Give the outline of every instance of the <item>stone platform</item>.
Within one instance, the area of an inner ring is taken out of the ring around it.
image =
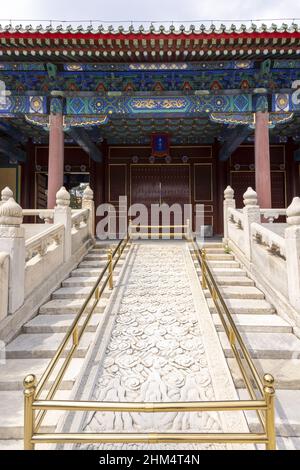
[[[233,400],[238,398],[217,334],[186,243],[182,241],[151,241],[134,244],[125,269],[118,282],[102,327],[94,351],[85,367],[86,372],[74,398],[82,400],[136,402],[200,401]],[[145,414],[139,413],[98,413],[86,413],[83,418],[71,422],[67,427],[75,432],[82,431],[94,433],[109,432],[183,432],[187,433],[234,432],[247,432],[248,428],[242,413],[222,413],[202,412]],[[125,444],[121,445],[81,445],[76,447],[80,449],[129,449],[174,448],[175,445]],[[229,445],[200,444],[185,444],[179,448],[198,449],[233,448]]]

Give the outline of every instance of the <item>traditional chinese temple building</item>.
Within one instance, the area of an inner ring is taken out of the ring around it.
[[[180,203],[205,204],[205,223],[210,233],[222,233],[222,204],[224,188],[229,184],[235,189],[237,204],[241,206],[242,195],[249,185],[257,189],[260,207],[287,207],[293,196],[299,194],[299,174],[300,112],[295,81],[300,80],[300,32],[295,24],[290,26],[232,27],[169,28],[109,29],[46,27],[5,27],[0,29],[0,76],[2,92],[0,107],[0,189],[7,185],[12,188],[23,208],[53,208],[57,190],[64,184],[68,190],[89,182],[94,191],[96,204],[109,202],[117,206],[119,196],[127,195],[130,203]]]

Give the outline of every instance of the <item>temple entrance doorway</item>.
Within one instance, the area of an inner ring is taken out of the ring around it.
[[[147,207],[148,213],[148,224],[152,225],[151,216],[151,206],[166,204],[170,206],[177,203],[181,208],[182,216],[180,221],[175,220],[173,212],[170,215],[169,224],[173,226],[179,223],[183,226],[186,222],[184,212],[184,205],[191,203],[190,172],[190,166],[185,164],[177,165],[150,164],[152,165],[131,165],[131,193],[130,201],[131,205],[136,203],[143,204]],[[170,230],[171,233],[181,232],[182,228],[171,227]],[[163,225],[166,223],[160,213],[158,225]]]

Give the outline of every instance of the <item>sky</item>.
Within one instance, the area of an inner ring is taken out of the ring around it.
[[[16,23],[36,25],[35,20],[39,23],[43,20],[50,20],[73,21],[79,24],[91,20],[92,24],[99,25],[102,21],[114,24],[126,24],[126,22],[135,21],[139,24],[146,24],[153,21],[168,25],[172,20],[176,24],[185,22],[189,24],[196,24],[206,21],[210,23],[213,19],[218,26],[217,20],[234,20],[238,24],[238,20],[276,19],[279,24],[281,19],[290,18],[300,18],[300,0],[181,0],[50,0],[1,0],[0,25],[9,24],[9,20],[23,20]]]

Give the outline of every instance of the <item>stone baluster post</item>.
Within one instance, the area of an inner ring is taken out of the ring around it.
[[[65,187],[61,187],[61,188],[56,194],[56,205],[54,211],[54,224],[60,223],[64,225],[65,229],[64,238],[64,260],[65,262],[69,260],[72,254],[72,217],[70,205],[70,195]]]
[[[25,234],[24,229],[21,225],[23,220],[22,209],[11,196],[7,201],[2,202],[0,209],[0,251],[9,254],[9,270],[8,293],[8,313],[12,314],[23,304],[24,300],[25,257]]]
[[[94,195],[93,191],[92,190],[89,185],[88,185],[84,191],[83,194],[82,205],[82,209],[89,209],[89,218],[88,222],[89,230],[89,234],[91,239],[94,239],[95,231],[95,204],[93,199]]]
[[[1,194],[0,206],[7,201],[12,197],[13,197],[13,193],[11,189],[8,187],[4,187],[6,188],[2,189]]]
[[[287,209],[287,222],[290,226],[285,230],[286,252],[287,275],[288,281],[288,287],[289,299],[293,307],[300,311],[300,197],[295,197],[290,205]]]
[[[235,208],[236,206],[236,202],[234,198],[234,190],[229,186],[228,185],[224,192],[223,214],[224,235],[223,241],[224,243],[228,243],[228,209],[231,208]]]
[[[251,224],[255,222],[256,223],[260,223],[260,208],[257,203],[258,203],[258,197],[256,192],[250,187],[249,187],[243,196],[244,208],[243,207],[244,221],[244,225],[243,230],[244,228],[245,254],[249,261],[253,260],[252,259],[252,247],[251,228]]]

